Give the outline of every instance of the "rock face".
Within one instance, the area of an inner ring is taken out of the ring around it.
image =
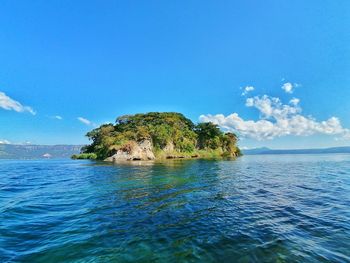
[[[169,153],[173,152],[175,148],[174,144],[172,143],[174,142],[169,141],[171,142],[168,142],[166,146],[162,149],[164,152],[168,154]]]
[[[154,160],[155,156],[152,150],[152,142],[149,140],[143,140],[143,141],[136,143],[131,143],[118,150],[114,155],[105,159],[105,161],[117,162],[120,161],[144,160]]]

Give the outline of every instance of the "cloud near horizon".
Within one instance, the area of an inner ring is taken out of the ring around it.
[[[345,139],[350,139],[350,130],[342,126],[340,121],[336,116],[323,121],[317,121],[311,116],[305,116],[301,114],[302,109],[299,105],[300,101],[298,98],[292,98],[289,102],[289,104],[283,104],[279,98],[264,95],[247,98],[245,103],[246,107],[256,108],[260,114],[259,120],[245,120],[240,117],[238,113],[233,113],[227,116],[221,114],[213,115],[209,114],[200,116],[199,119],[202,122],[212,122],[218,125],[225,130],[237,133],[244,138],[249,138],[259,140],[273,139],[279,137],[290,135],[299,136],[309,136],[315,134],[335,135]]]
[[[10,144],[10,141],[4,139],[0,139],[0,144]]]
[[[0,108],[2,108],[6,110],[12,110],[18,112],[28,112],[33,115],[37,114],[36,113],[31,107],[22,105],[21,103],[15,100],[14,100],[8,96],[3,92],[0,92]]]
[[[89,120],[85,118],[81,117],[76,118],[82,123],[89,126],[95,126],[95,124]]]

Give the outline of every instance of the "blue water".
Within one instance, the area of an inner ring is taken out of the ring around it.
[[[120,165],[116,166],[88,161],[54,160],[32,161],[0,160],[0,262],[197,262],[350,262],[350,155],[335,155],[299,155],[245,156],[235,161],[209,161],[205,160],[173,161],[151,165]]]

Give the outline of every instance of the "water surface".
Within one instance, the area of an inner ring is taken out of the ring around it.
[[[110,165],[88,161],[54,160],[32,161],[0,160],[0,262],[222,262],[350,262],[350,155],[295,155],[245,156],[235,161],[180,160],[150,165]]]

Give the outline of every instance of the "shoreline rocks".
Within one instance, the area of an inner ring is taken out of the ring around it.
[[[113,155],[105,159],[105,161],[113,162],[124,161],[145,161],[154,160],[155,156],[152,150],[152,142],[149,140],[144,140],[138,143],[134,142],[130,142],[120,149]]]

